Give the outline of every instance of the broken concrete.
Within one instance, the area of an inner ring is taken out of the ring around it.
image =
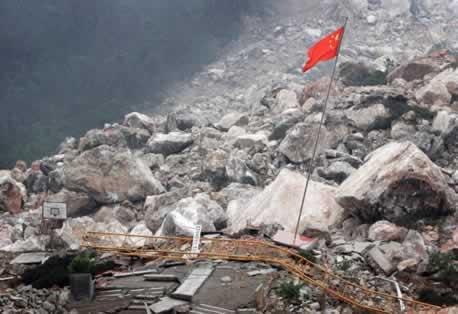
[[[395,270],[396,269],[382,251],[377,247],[373,247],[373,248],[369,250],[368,255],[376,264],[376,265],[380,267],[387,276],[391,275]]]
[[[160,301],[150,306],[150,310],[154,313],[156,314],[167,313],[172,310],[176,307],[186,305],[188,304],[188,302],[181,300],[173,299],[169,297],[165,297],[160,299]]]
[[[199,289],[204,283],[212,273],[214,269],[210,266],[205,266],[207,267],[195,268],[191,273],[172,295],[174,297],[178,299],[188,301],[192,301],[193,296],[196,294]]]

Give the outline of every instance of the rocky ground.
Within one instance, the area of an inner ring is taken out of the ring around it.
[[[311,158],[329,78],[323,76],[304,85],[299,74],[287,69],[299,69],[299,49],[296,38],[302,38],[306,32],[310,41],[324,34],[322,20],[315,29],[291,22],[280,25],[261,42],[256,43],[234,56],[229,48],[226,60],[212,66],[178,91],[167,102],[183,104],[167,114],[150,116],[135,112],[126,115],[122,123],[106,124],[103,128],[90,130],[81,139],[67,138],[56,153],[28,165],[19,160],[13,169],[0,171],[0,250],[12,254],[27,251],[43,251],[51,248],[66,251],[79,250],[81,236],[86,230],[151,235],[191,235],[197,223],[205,233],[218,231],[233,237],[245,236],[247,226],[260,226],[294,232],[309,163]],[[433,1],[402,1],[393,23],[383,12],[394,12],[380,1],[345,1],[338,5],[319,9],[330,16],[352,14],[352,20],[366,21],[367,27],[356,30],[350,37],[354,44],[345,47],[337,84],[332,90],[313,173],[299,226],[302,234],[318,239],[309,254],[334,271],[380,291],[394,293],[394,286],[377,277],[396,279],[405,293],[433,304],[458,304],[458,219],[456,215],[458,184],[458,60],[450,43],[439,40],[450,50],[435,50],[431,41],[425,44],[414,27],[405,20],[431,25],[457,8],[454,0],[438,8]],[[34,290],[26,285],[13,290],[1,290],[0,303],[4,310],[22,312],[24,300],[51,313],[56,312],[66,303],[65,291]],[[270,295],[271,308],[291,312],[307,307],[306,313],[324,311],[321,292],[304,288],[298,300],[282,300],[272,288]],[[69,218],[52,232],[50,222],[42,222],[41,208],[44,201],[67,203]],[[377,39],[371,50],[359,45],[369,30],[383,30],[378,36],[389,42],[400,28],[403,34],[390,51],[383,50],[384,41]],[[0,267],[0,279],[21,274],[23,270],[10,269],[7,257]],[[455,38],[450,25],[432,34],[439,38]],[[327,308],[338,312],[351,311],[341,304],[327,300]],[[423,54],[404,63],[401,57]],[[284,58],[282,66],[272,67],[277,58]],[[350,61],[357,55],[361,55],[357,62]],[[275,50],[284,43],[285,49]],[[264,62],[264,68],[255,65]]]

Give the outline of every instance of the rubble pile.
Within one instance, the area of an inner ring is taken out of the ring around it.
[[[67,138],[55,154],[33,162],[29,169],[24,161],[18,161],[12,170],[0,170],[0,251],[13,252],[80,249],[81,237],[87,231],[156,235],[192,236],[197,223],[204,233],[220,233],[250,239],[254,230],[259,238],[272,237],[277,231],[294,232],[320,120],[329,79],[325,77],[304,84],[295,64],[287,60],[303,60],[303,42],[299,53],[297,38],[315,39],[323,34],[321,30],[290,23],[277,27],[266,39],[232,55],[196,77],[164,103],[176,105],[166,114],[148,115],[136,112],[128,113],[122,123],[105,124],[101,129],[89,130],[81,139]],[[401,28],[403,36],[410,36],[417,28],[403,24],[402,20],[393,17],[405,17],[417,23],[433,22],[458,8],[453,1],[439,9],[431,5],[434,1],[402,1],[397,6],[380,1],[354,1],[346,8],[324,1],[319,11],[338,18],[340,8],[366,24],[368,30],[357,29],[350,37],[356,44],[344,49],[339,81],[332,87],[308,192],[299,222],[299,232],[315,240],[306,253],[328,268],[379,291],[393,293],[393,285],[373,277],[397,279],[404,293],[420,296],[432,289],[439,292],[435,304],[458,304],[457,281],[448,280],[457,274],[458,218],[456,213],[458,198],[458,58],[450,51],[442,50],[424,54],[432,45],[411,39],[406,47],[393,38]],[[1,309],[42,307],[49,312],[59,311],[66,301],[62,295],[52,290],[37,291],[28,287],[20,287],[8,296],[0,295]],[[66,202],[68,219],[52,231],[41,220],[43,202]],[[303,288],[301,305],[314,312],[322,310],[319,293]],[[295,312],[295,302],[279,298],[270,308]],[[373,46],[363,34],[377,26],[383,29]],[[117,244],[143,248],[147,243],[121,238]],[[246,64],[254,58],[264,60],[267,68],[253,69]],[[443,33],[432,34],[438,38],[453,37],[450,23]],[[348,310],[339,303],[326,305],[343,313]],[[285,57],[281,67],[272,66],[278,56]],[[284,46],[275,58],[272,53],[279,44]],[[389,49],[382,44],[393,39],[394,45]],[[386,60],[410,60],[399,64]],[[453,266],[443,269],[444,261]],[[417,58],[398,58],[420,54]]]

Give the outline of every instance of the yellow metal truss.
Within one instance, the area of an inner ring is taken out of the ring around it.
[[[405,298],[401,299],[396,296],[369,289],[339,276],[331,272],[319,265],[311,262],[293,250],[280,247],[265,241],[249,240],[217,239],[202,238],[200,249],[198,253],[191,253],[192,238],[184,237],[164,237],[98,232],[87,232],[82,239],[82,247],[91,248],[100,251],[113,253],[126,256],[133,256],[157,259],[182,260],[213,260],[252,261],[266,263],[283,269],[296,276],[308,284],[321,289],[330,296],[360,309],[375,313],[400,313],[400,299],[404,303],[408,313],[417,313],[421,311],[437,311],[440,307]]]

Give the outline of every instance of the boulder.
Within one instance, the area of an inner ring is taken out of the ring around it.
[[[421,58],[399,66],[390,72],[387,77],[387,82],[391,83],[396,79],[402,79],[408,82],[416,80],[424,80],[425,75],[436,72],[440,71],[440,65],[436,63],[433,58]]]
[[[0,251],[2,251],[2,248],[13,244],[13,235],[15,228],[10,225],[6,224],[2,224],[1,226],[0,224]]]
[[[428,157],[411,142],[393,142],[381,147],[367,156],[367,162],[341,184],[337,192],[337,202],[351,213],[359,218],[364,222],[374,222],[380,220],[386,220],[401,225],[408,225],[424,217],[437,217],[448,213],[455,208],[455,194],[448,186],[447,181],[439,167],[430,161]]]
[[[406,259],[415,259],[418,263],[417,272],[424,272],[429,261],[429,255],[423,238],[421,234],[414,230],[409,230],[402,244],[403,248],[403,253]]]
[[[244,128],[236,126],[234,126],[230,128],[227,133],[224,134],[222,138],[225,142],[227,144],[230,146],[231,146],[234,144],[238,137],[246,134],[246,132]]]
[[[325,168],[317,168],[318,175],[328,180],[332,180],[338,183],[342,182],[353,173],[356,169],[354,168],[348,163],[344,161],[334,161],[329,167]]]
[[[57,237],[65,244],[68,249],[73,250],[78,250],[85,234],[90,231],[96,232],[117,233],[126,234],[128,229],[115,220],[111,221],[108,223],[96,223],[92,218],[85,216],[86,217],[70,218],[65,221],[62,228],[57,230],[56,233]],[[122,246],[125,240],[125,237],[97,236],[96,241],[99,245],[116,246]]]
[[[4,251],[9,252],[21,253],[19,252],[41,251],[45,251],[50,239],[50,237],[48,236],[42,235],[40,236],[35,236],[27,237],[29,238],[23,240],[19,240],[10,245],[4,246],[6,247],[0,248]]]
[[[48,188],[51,192],[56,193],[57,193],[64,187],[65,181],[65,173],[63,167],[58,167],[58,168],[50,172],[48,178]]]
[[[225,168],[226,175],[228,179],[232,182],[236,182],[246,184],[257,185],[258,183],[257,175],[248,167],[248,163],[250,158],[246,152],[242,150],[233,150],[229,156],[226,163]]]
[[[30,193],[39,193],[46,192],[48,189],[48,177],[45,175],[43,173],[40,169],[34,170],[33,168],[28,171],[27,171],[24,183],[29,194]]]
[[[244,126],[248,124],[249,120],[248,116],[246,115],[247,114],[234,112],[232,113],[227,114],[214,126],[218,129],[224,131],[228,131],[231,127],[236,126]]]
[[[227,212],[229,219],[230,231],[237,232],[242,229],[248,224],[256,225],[267,224],[280,224],[289,232],[295,232],[296,223],[300,208],[306,181],[306,178],[300,174],[287,169],[283,169],[273,182],[269,185],[260,193],[254,197],[248,202],[244,203],[239,206],[229,206]],[[306,230],[320,231],[325,232],[329,231],[329,227],[340,222],[342,218],[343,208],[334,200],[335,188],[315,181],[310,181],[298,230],[302,233]]]
[[[276,101],[274,104],[273,108],[271,108],[273,114],[279,114],[289,109],[299,109],[300,107],[297,97],[296,93],[293,91],[285,89],[281,89],[276,96]]]
[[[188,133],[175,132],[171,132],[167,134],[158,133],[154,134],[147,142],[147,150],[152,153],[159,154],[166,156],[179,153],[189,146],[193,143],[192,135]]]
[[[390,127],[393,117],[389,110],[382,104],[374,104],[364,108],[352,108],[344,112],[345,116],[350,120],[354,122],[355,126],[360,129],[366,131],[370,131],[376,129],[385,129]]]
[[[345,86],[360,86],[381,85],[385,84],[386,73],[379,70],[373,68],[361,62],[357,63],[348,61],[349,62],[343,62],[339,67],[339,78]]]
[[[156,232],[160,227],[167,214],[174,209],[173,205],[183,198],[187,196],[188,192],[186,188],[181,189],[176,189],[166,193],[159,195],[152,196],[148,196],[145,202],[144,206],[145,218],[144,218],[146,226],[153,232]]]
[[[415,95],[416,99],[423,104],[433,106],[431,105],[438,106],[448,106],[451,102],[452,96],[449,92],[446,86],[441,82],[436,80],[432,80],[432,81],[416,92]]]
[[[16,181],[12,178],[9,171],[0,171],[0,211],[7,211],[12,214],[16,214],[22,211],[22,207],[27,195],[26,190],[23,184]]]
[[[248,184],[232,183],[220,191],[212,194],[212,199],[216,200],[222,207],[226,209],[232,202],[234,206],[241,206],[247,203],[256,195],[262,191],[258,188]]]
[[[297,109],[289,109],[277,116],[274,116],[273,121],[273,128],[272,132],[269,136],[269,140],[281,140],[285,137],[288,130],[296,124],[304,120],[304,114],[301,110]]]
[[[432,81],[441,83],[447,90],[451,95],[458,95],[458,69],[455,69],[449,68],[444,71],[440,73],[432,79]]]
[[[165,163],[165,159],[163,155],[161,154],[156,154],[148,153],[139,156],[142,161],[151,169],[155,169],[159,168]]]
[[[64,203],[67,205],[67,217],[76,217],[92,214],[97,205],[95,201],[86,193],[71,191],[64,189],[59,192],[55,194],[49,194],[46,199],[47,202],[51,202]]]
[[[72,151],[77,149],[78,147],[78,140],[73,137],[67,137],[59,146],[57,150],[59,154],[64,154]]]
[[[119,147],[128,147],[134,149],[138,149],[144,146],[150,137],[150,133],[147,130],[135,128],[131,128],[115,124],[103,129],[94,129],[89,131],[80,139],[79,148],[80,151],[84,151],[103,145]]]
[[[125,245],[130,247],[139,248],[143,247],[149,242],[147,238],[143,238],[146,237],[150,237],[154,234],[148,229],[144,223],[140,223],[135,226],[129,233],[129,235],[134,235],[143,236],[145,237],[126,237]]]
[[[235,148],[236,147],[244,150],[257,152],[262,151],[266,148],[268,140],[267,139],[266,135],[262,133],[257,133],[255,134],[247,134],[239,136],[237,138],[234,143]]]
[[[205,157],[204,168],[204,172],[205,176],[210,183],[217,185],[221,185],[225,183],[226,179],[226,161],[228,157],[226,152],[220,149],[208,152]]]
[[[387,221],[379,221],[374,224],[370,226],[368,233],[369,240],[376,241],[403,241],[407,234],[408,230],[405,228],[397,226]]]
[[[140,159],[136,157],[128,150],[118,150],[115,148],[103,145],[83,153],[65,164],[65,187],[69,190],[79,192],[84,192],[99,203],[104,204],[117,203],[128,199],[132,201],[137,201],[145,199],[149,195],[153,195],[165,192],[165,190],[161,183],[153,177],[150,169]]]
[[[304,162],[312,158],[313,150],[318,130],[318,124],[313,124],[309,125],[304,123],[298,123],[288,131],[286,136],[281,143],[279,147],[279,151],[288,158],[291,162],[300,163]],[[317,155],[318,155],[324,150],[330,148],[331,144],[331,135],[325,126],[323,126],[320,137],[320,141],[318,146]]]
[[[156,125],[153,119],[146,115],[137,112],[133,112],[131,113],[130,113],[125,116],[123,124],[127,126],[132,128],[143,129],[147,130],[151,133],[155,132],[156,126]]]
[[[227,219],[226,213],[224,211],[217,203],[209,198],[208,194],[202,193],[193,197],[189,197],[181,200],[174,205],[175,209],[167,215],[160,229],[156,234],[160,235],[175,236],[192,236],[196,225],[202,225],[202,232],[213,232],[226,227]]]

